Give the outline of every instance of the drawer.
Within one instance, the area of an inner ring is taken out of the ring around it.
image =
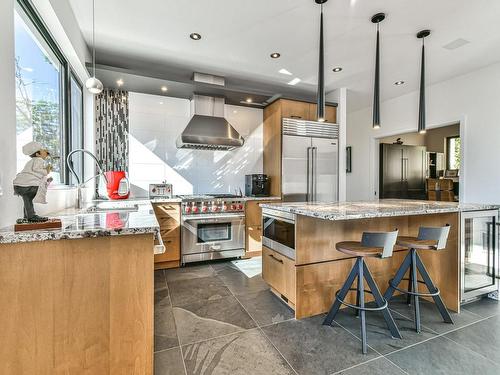
[[[180,239],[180,226],[178,225],[174,227],[165,227],[161,226],[160,229],[160,234],[163,240],[165,240],[170,237],[179,237]]]
[[[310,103],[298,101],[286,100],[282,100],[281,103],[282,118],[289,118],[305,120],[313,120],[310,117]]]
[[[295,272],[295,262],[288,258],[264,246],[262,248],[262,275],[264,280],[276,291],[287,298],[291,302],[295,304],[296,277]]]
[[[180,259],[180,236],[171,236],[164,238],[162,237],[165,248],[165,252],[162,254],[158,254],[154,256],[154,261],[157,262],[175,261]]]
[[[180,209],[181,211],[180,204],[154,204],[153,206],[155,214],[159,220],[162,219],[166,219],[171,218],[177,221],[180,221]]]
[[[262,249],[262,229],[261,225],[257,226],[247,226],[246,231],[246,252],[261,251]]]

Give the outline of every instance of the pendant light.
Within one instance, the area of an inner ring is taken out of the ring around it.
[[[103,89],[103,85],[100,80],[96,78],[95,73],[96,68],[95,67],[95,0],[92,0],[92,51],[93,55],[92,59],[93,71],[93,76],[86,81],[85,85],[88,90],[93,94],[97,94],[101,93]]]
[[[377,13],[371,18],[371,22],[376,24],[377,28],[376,39],[376,47],[375,70],[374,88],[373,105],[373,129],[380,129],[380,53],[379,30],[379,23],[385,19],[385,13]]]
[[[418,133],[422,134],[426,132],[426,118],[425,95],[425,46],[424,39],[430,35],[430,30],[423,30],[417,33],[417,38],[422,39],[421,65],[420,89],[419,104]]]
[[[323,5],[328,0],[315,0],[315,4],[316,3],[320,5],[320,28],[319,53],[318,76],[317,101],[317,120],[321,122],[325,121],[325,98],[324,75],[324,48],[323,25]]]

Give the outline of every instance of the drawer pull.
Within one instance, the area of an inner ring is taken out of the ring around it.
[[[280,263],[283,263],[283,260],[281,259],[276,258],[273,254],[269,254],[269,258],[270,257],[274,260]]]
[[[294,115],[289,116],[294,119],[302,119],[302,116]]]

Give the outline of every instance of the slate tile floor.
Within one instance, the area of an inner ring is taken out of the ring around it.
[[[260,258],[190,266],[179,269],[155,272],[155,375],[234,375],[249,375],[382,374],[386,375],[409,374],[500,374],[500,303],[492,300],[483,300],[464,306],[460,315],[453,314],[456,325],[442,323],[437,312],[430,303],[422,302],[422,334],[413,331],[413,309],[407,306],[403,299],[397,299],[390,304],[394,317],[403,335],[403,340],[395,340],[390,337],[380,313],[367,313],[369,351],[365,356],[361,352],[359,321],[350,310],[341,310],[332,327],[321,326],[323,315],[300,320],[293,319],[293,312],[273,295],[261,277]]]

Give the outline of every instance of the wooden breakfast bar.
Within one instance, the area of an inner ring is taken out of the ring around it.
[[[450,231],[446,248],[439,251],[423,252],[419,253],[432,279],[441,291],[441,295],[446,305],[450,310],[460,312],[460,216],[462,212],[491,210],[498,211],[498,206],[407,200],[380,200],[376,201],[328,203],[289,203],[263,204],[263,278],[271,287],[273,292],[293,309],[297,319],[303,318],[327,312],[331,305],[335,292],[341,288],[357,258],[340,252],[335,249],[335,244],[342,241],[359,241],[364,231],[390,231],[398,229],[401,236],[416,236],[420,226],[437,227],[450,225]],[[407,253],[407,249],[396,247],[392,257],[384,259],[377,258],[365,259],[380,290],[383,294]],[[355,293],[349,293],[346,302],[355,304]],[[293,247],[290,246],[290,240],[293,236]]]

